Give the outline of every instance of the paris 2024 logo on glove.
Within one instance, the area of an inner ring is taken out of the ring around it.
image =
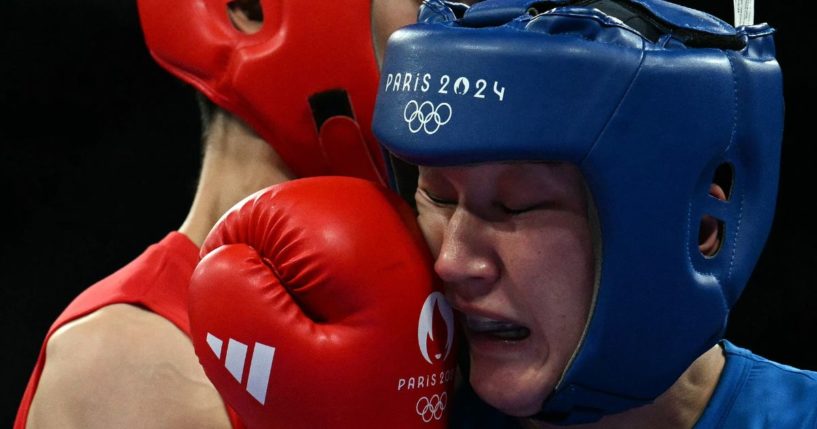
[[[427,363],[433,365],[437,362],[447,362],[452,349],[454,337],[454,319],[453,312],[442,293],[433,291],[426,299],[421,309],[418,324],[418,343],[420,354]],[[443,417],[448,401],[448,394],[444,387],[453,382],[455,370],[454,364],[444,366],[442,371],[398,379],[397,392],[420,390],[442,386],[444,389],[435,389],[435,393],[422,395],[417,400],[415,410],[424,422],[439,420]]]
[[[447,361],[452,350],[454,338],[454,319],[453,312],[442,293],[434,291],[427,297],[420,311],[417,334],[419,353],[430,366]],[[448,401],[447,387],[454,381],[455,367],[452,359],[451,363],[444,366],[443,370],[403,377],[397,379],[397,393],[410,392],[420,394],[416,402],[415,410],[421,419],[427,423],[439,420],[443,417]],[[256,341],[252,348],[246,390],[255,400],[264,405],[276,348]],[[225,368],[239,384],[244,376],[246,358],[250,347],[230,337],[226,349]],[[220,360],[224,351],[223,340],[208,332],[206,341],[215,356]]]

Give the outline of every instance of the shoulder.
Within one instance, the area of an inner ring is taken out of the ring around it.
[[[223,402],[207,379],[198,362],[189,339],[173,324],[160,316],[137,307],[125,304],[115,304],[103,308],[87,316],[65,325],[52,335],[46,347],[46,361],[29,416],[29,428],[58,426],[67,427],[230,427]]]
[[[723,426],[728,428],[735,427],[751,428],[756,427],[767,427],[771,423],[775,429],[817,427],[817,373],[792,367],[771,361],[724,341],[724,348],[727,359],[727,365],[715,396],[719,406],[730,409],[724,422],[736,422]]]
[[[801,369],[775,362],[757,355],[745,349],[739,348],[727,342],[724,345],[728,360],[740,361],[747,374],[746,382],[742,387],[742,391],[760,390],[762,392],[769,390],[780,393],[785,391],[793,395],[790,399],[805,400],[811,400],[813,405],[817,405],[817,372]],[[786,399],[778,394],[771,397],[774,399]]]

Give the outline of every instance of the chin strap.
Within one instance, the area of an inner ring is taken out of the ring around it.
[[[348,94],[343,90],[338,89],[322,92],[311,96],[309,101],[318,134],[318,138],[322,156],[331,174],[335,175],[357,177],[386,185],[385,179],[379,174],[374,160],[369,150],[362,131],[354,116]]]

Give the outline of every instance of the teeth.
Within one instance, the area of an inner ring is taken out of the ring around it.
[[[493,336],[503,340],[520,340],[526,338],[530,335],[529,329],[525,327],[509,322],[492,319],[479,316],[467,315],[465,318],[467,327],[472,331],[479,334],[485,334]]]

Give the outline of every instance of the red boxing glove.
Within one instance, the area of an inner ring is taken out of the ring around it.
[[[455,370],[454,319],[432,270],[431,257],[411,211],[396,195],[374,183],[354,178],[315,177],[274,186],[250,196],[226,214],[209,235],[202,249],[203,258],[191,279],[189,304],[193,344],[206,373],[228,404],[234,408],[250,428],[444,428]]]

